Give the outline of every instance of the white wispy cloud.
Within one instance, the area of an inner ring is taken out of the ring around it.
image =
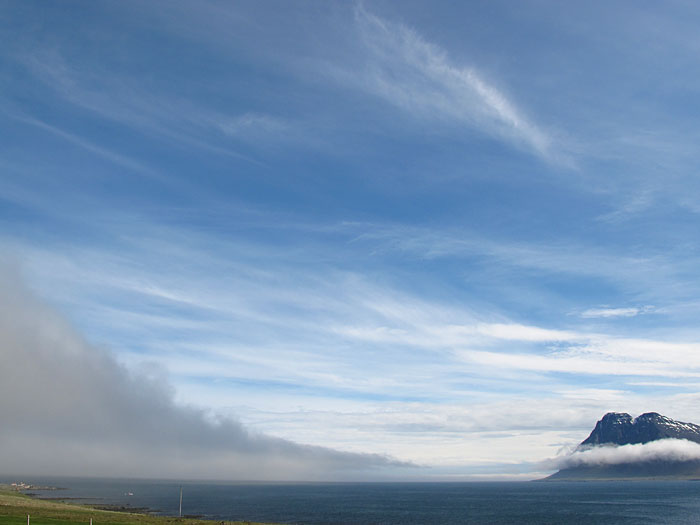
[[[629,307],[637,309],[637,315],[667,312],[676,305],[683,310],[695,309],[698,305],[694,300],[700,290],[692,276],[692,269],[699,263],[695,254],[649,248],[641,251],[637,246],[626,249],[616,246],[606,247],[583,240],[565,239],[544,242],[536,240],[528,242],[523,240],[486,236],[478,231],[465,228],[459,230],[432,228],[386,223],[349,223],[342,226],[354,243],[367,246],[379,254],[397,253],[425,260],[464,260],[471,263],[485,257],[491,264],[484,265],[484,272],[492,279],[491,271],[520,278],[514,269],[534,270],[542,275],[571,276],[575,278],[594,278],[636,297],[643,297],[651,303],[664,304],[663,308],[652,304]],[[571,315],[578,315],[583,311],[600,315],[609,307],[574,310]]]
[[[617,253],[585,245],[578,245],[570,241],[542,243],[502,240],[486,237],[475,231],[462,229],[458,232],[447,229],[433,229],[407,225],[362,223],[347,225],[347,230],[354,235],[354,242],[372,244],[376,250],[397,251],[413,254],[418,257],[429,259],[483,255],[489,256],[497,262],[554,272],[609,276],[617,280],[631,271],[650,270],[653,263],[658,272],[664,261],[657,258],[652,259],[627,253]]]
[[[222,121],[219,125],[223,129],[225,133],[235,136],[249,136],[250,134],[257,135],[261,133],[272,133],[279,134],[289,130],[289,124],[282,119],[273,117],[269,115],[256,113],[245,113],[245,114]]]
[[[629,317],[634,317],[638,315],[650,312],[653,310],[653,306],[647,306],[649,305],[641,307],[627,307],[611,308],[605,307],[588,309],[579,314],[584,318],[606,318]]]
[[[369,12],[360,5],[355,12],[355,17],[367,54],[363,70],[344,71],[340,68],[334,72],[345,82],[358,87],[422,119],[461,124],[522,147],[545,159],[562,161],[566,158],[559,149],[560,145],[545,131],[524,114],[509,97],[487,80],[473,67],[458,66],[451,62],[446,52],[438,46],[427,41],[414,30],[402,24],[385,20]]]
[[[40,129],[58,137],[87,151],[97,156],[105,159],[119,166],[126,168],[131,171],[157,179],[166,180],[164,176],[152,167],[131,158],[98,145],[89,140],[32,117],[26,116],[16,115],[11,118],[23,123]]]
[[[202,103],[181,96],[164,86],[146,89],[140,79],[125,73],[117,73],[99,64],[74,64],[61,54],[60,48],[49,50],[28,50],[16,57],[17,61],[64,100],[91,114],[129,127],[144,135],[185,144],[207,151],[255,163],[259,161],[238,151],[228,138],[238,135],[243,126],[259,140],[278,135],[286,129],[283,120],[269,115],[244,113],[239,115],[218,111]]]
[[[494,352],[480,351],[462,351],[457,353],[467,362],[474,362],[494,368],[506,369],[510,368],[519,370],[545,373],[558,372],[580,375],[601,376],[638,376],[661,377],[696,378],[700,377],[700,361],[696,360],[692,363],[682,360],[675,359],[657,358],[650,360],[613,358],[593,352],[563,352],[551,355],[542,355],[530,353]]]
[[[340,373],[357,379],[364,373],[360,356],[384,346],[388,365],[393,355],[412,347],[417,362],[424,362],[431,355],[440,354],[447,365],[452,359],[504,369],[538,372],[565,372],[592,375],[637,375],[655,377],[693,377],[700,373],[700,346],[697,342],[615,336],[610,334],[560,329],[515,322],[492,312],[475,312],[463,305],[457,306],[427,300],[367,280],[358,274],[328,269],[323,273],[306,271],[307,255],[295,261],[253,243],[220,243],[220,255],[203,255],[197,246],[205,246],[212,241],[199,234],[157,228],[151,232],[140,223],[140,236],[108,251],[72,249],[74,253],[61,255],[35,249],[29,251],[35,273],[66,302],[77,294],[94,305],[85,312],[99,326],[129,326],[147,333],[150,322],[165,326],[181,324],[201,337],[201,348],[222,346],[212,335],[223,339],[253,322],[269,336],[239,336],[235,348],[258,348],[258,355],[302,347],[327,357],[318,361],[333,369],[328,348],[354,348],[359,361],[352,360],[351,367],[360,366],[356,374]],[[119,303],[129,296],[154,306],[143,313],[143,323],[126,310],[124,322],[119,321]],[[123,249],[153,262],[149,266],[126,264],[118,252]],[[101,294],[121,298],[108,309],[102,305]],[[284,348],[274,341],[283,333],[295,343]],[[225,287],[211,276],[212,272],[229,274]],[[230,259],[227,253],[247,254],[246,258]],[[75,282],[74,275],[80,275],[80,282]],[[16,245],[18,252],[27,249]],[[328,377],[339,374],[336,369]]]

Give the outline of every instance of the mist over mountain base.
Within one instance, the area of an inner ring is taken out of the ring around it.
[[[621,480],[663,480],[700,479],[700,461],[669,462],[661,461],[647,461],[636,463],[626,463],[614,465],[596,465],[575,467],[561,470],[541,481]]]

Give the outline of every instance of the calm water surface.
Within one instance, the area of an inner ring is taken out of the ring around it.
[[[294,524],[360,525],[449,524],[659,524],[667,523],[700,524],[700,482],[641,482],[569,482],[547,483],[528,482],[466,483],[351,483],[329,484],[229,484],[183,483],[183,514],[200,516],[214,520],[244,520]],[[156,481],[65,479],[23,479],[27,482],[56,485],[69,489],[61,492],[41,492],[41,496],[78,498],[81,502],[147,507],[161,514],[178,515],[180,483]]]

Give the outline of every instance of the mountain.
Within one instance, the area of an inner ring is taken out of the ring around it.
[[[607,444],[619,445],[645,443],[662,439],[684,439],[700,443],[700,425],[689,423],[679,422],[654,412],[645,413],[634,419],[627,413],[616,413],[612,412],[604,415],[602,419],[598,422],[588,438],[581,443],[578,447],[593,446]]]
[[[625,445],[639,445],[667,439],[685,440],[700,444],[700,425],[676,421],[655,412],[646,413],[634,418],[628,413],[606,413],[596,424],[592,432],[577,448],[571,458],[588,451],[599,452],[597,461],[572,461],[572,466],[566,467],[545,479],[553,481],[564,480],[636,479],[645,478],[661,478],[674,479],[700,478],[700,459],[689,459],[689,454],[675,454],[671,451],[647,455],[641,454],[615,459],[615,452],[618,447]]]

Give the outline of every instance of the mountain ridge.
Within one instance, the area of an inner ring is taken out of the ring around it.
[[[655,412],[645,413],[633,419],[631,415],[626,413],[608,412],[597,423],[590,435],[578,446],[582,447],[609,444],[620,445],[645,443],[661,439],[686,439],[700,444],[700,425],[677,421]]]

